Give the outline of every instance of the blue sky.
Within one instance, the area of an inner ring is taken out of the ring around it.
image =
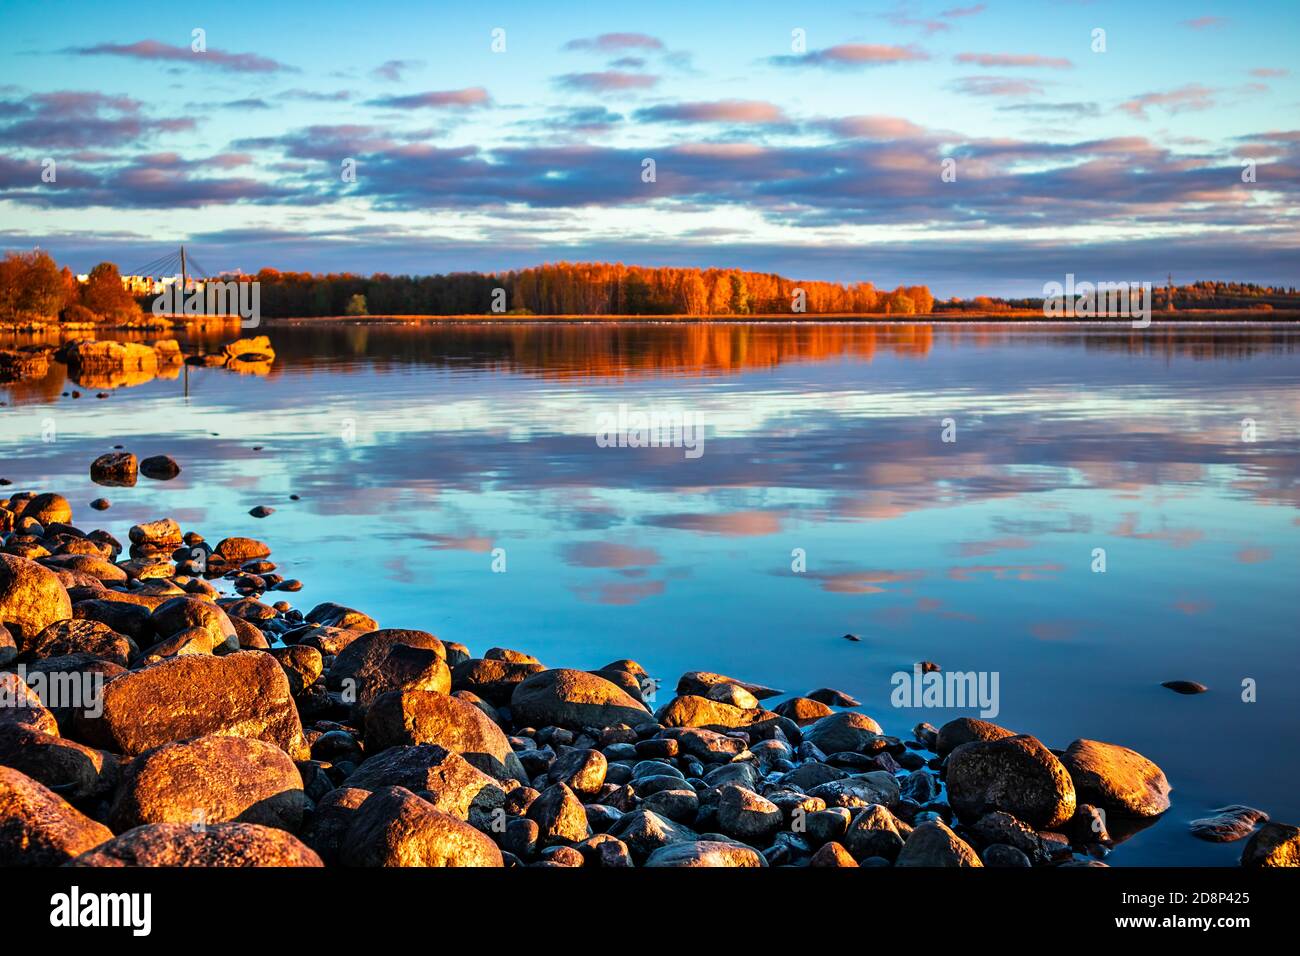
[[[624,3],[272,3],[6,3],[0,48],[0,245],[46,248],[81,271],[104,257],[130,269],[185,241],[208,268],[423,272],[506,269],[560,259],[609,259],[652,265],[728,266],[842,281],[927,282],[940,294],[1035,294],[1068,271],[1093,279],[1227,278],[1298,285],[1297,188],[1300,184],[1300,84],[1290,66],[1300,28],[1300,5],[1293,2],[1035,2],[945,0],[933,3]],[[1241,182],[1241,163],[1255,161],[1255,183]],[[192,52],[193,30],[205,31],[206,52]],[[942,181],[943,160],[955,161],[956,181]],[[342,180],[344,160],[355,160],[356,182]],[[505,51],[494,53],[492,30],[504,29]],[[645,159],[655,160],[655,182],[641,179]],[[1105,52],[1094,52],[1094,29],[1105,30]],[[41,180],[45,161],[54,160],[55,182]]]

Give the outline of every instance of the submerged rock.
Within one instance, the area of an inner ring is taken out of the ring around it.
[[[1244,805],[1234,805],[1215,809],[1215,816],[1193,820],[1190,825],[1191,834],[1211,842],[1231,842],[1244,838],[1252,832],[1257,824],[1269,821],[1269,815],[1262,811]]]

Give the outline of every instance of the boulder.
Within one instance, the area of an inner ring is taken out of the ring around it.
[[[316,605],[304,618],[308,623],[359,631],[366,633],[380,630],[377,622],[371,617],[355,609],[329,602]],[[268,556],[271,550],[266,545],[247,539],[235,539],[227,538],[218,545],[218,552],[224,544],[233,552],[243,554],[262,549],[261,554],[251,554],[246,558],[240,558],[238,562]]]
[[[19,771],[8,767],[0,767],[0,866],[58,866],[113,838],[107,827],[88,818],[46,787]]]
[[[731,684],[742,688],[758,699],[784,695],[783,691],[757,684],[743,681],[725,675],[704,671],[692,671],[681,675],[675,692],[679,696],[693,696],[708,697],[711,688],[721,685]]]
[[[401,787],[416,793],[440,811],[482,827],[490,824],[492,814],[503,806],[507,794],[496,779],[480,771],[459,755],[435,744],[391,747],[365,760],[347,780],[348,788],[375,791],[389,787]]]
[[[183,631],[195,628],[201,629],[210,635],[212,652],[231,652],[239,649],[239,636],[234,624],[224,610],[212,602],[195,597],[186,596],[167,599],[158,605],[151,614],[155,631],[161,639],[171,637]]]
[[[957,747],[965,743],[976,741],[996,740],[1015,736],[1015,732],[983,720],[962,717],[948,722],[938,730],[935,745],[932,749],[942,758],[947,756]]]
[[[921,824],[912,831],[897,859],[896,865],[902,867],[984,867],[976,851],[941,821],[933,820]]]
[[[52,623],[25,644],[20,660],[31,661],[74,654],[85,654],[125,666],[137,648],[130,639],[102,623],[85,619],[77,620],[69,619]]]
[[[892,808],[897,805],[900,795],[899,785],[893,774],[887,771],[872,771],[861,774],[851,775],[815,786],[808,791],[808,796],[823,799],[828,807],[839,807],[856,808],[879,804]]]
[[[415,690],[387,692],[375,699],[367,713],[365,721],[366,746],[369,753],[376,754],[388,747],[426,743],[436,744],[463,757],[480,770],[499,780],[514,779],[527,782],[528,778],[503,731],[476,706],[452,696],[432,691]]]
[[[770,738],[780,731],[792,740],[799,740],[800,734],[794,722],[761,708],[745,709],[703,697],[689,695],[676,697],[657,711],[656,720],[665,727],[694,727],[721,732],[740,729],[757,738]]]
[[[541,846],[578,843],[589,838],[592,834],[584,807],[572,790],[563,783],[557,783],[544,790],[529,806],[526,813],[527,818],[537,823],[539,830],[538,839]]]
[[[855,868],[859,865],[847,849],[837,842],[832,841],[823,845],[812,857],[809,862],[809,867],[820,868],[824,867],[837,868]]]
[[[81,867],[319,867],[323,865],[317,854],[285,830],[248,823],[226,822],[197,827],[189,824],[159,823],[136,827],[77,857],[69,865]]]
[[[285,674],[271,655],[258,651],[240,651],[221,658],[198,655],[173,658],[118,677],[104,686],[101,715],[77,712],[76,731],[88,743],[117,753],[137,754],[166,743],[211,734],[244,737],[273,743],[295,759],[309,759],[309,751]]]
[[[511,713],[516,722],[541,726],[553,725],[578,729],[584,727],[607,727],[619,724],[633,725],[648,722],[649,714],[635,699],[611,682],[588,672],[568,669],[551,669],[537,673],[518,684],[510,698]]]
[[[888,808],[878,803],[860,809],[852,819],[842,840],[845,847],[856,860],[861,861],[871,857],[877,857],[892,861],[896,860],[910,831],[907,825],[898,820]]]
[[[1243,849],[1240,866],[1250,868],[1300,867],[1300,828],[1293,826],[1269,821],[1253,834]]]
[[[0,764],[21,772],[65,799],[79,801],[108,794],[116,785],[119,774],[119,762],[115,756],[55,735],[19,725],[0,725]]]
[[[1170,784],[1159,767],[1139,753],[1122,746],[1079,738],[1068,746],[1061,760],[1072,780],[1078,799],[1102,808],[1109,813],[1139,817],[1158,816],[1170,807]]]
[[[842,712],[823,717],[807,729],[803,737],[826,753],[850,752],[863,753],[871,749],[883,732],[879,724],[867,715],[854,712]]]
[[[544,665],[531,663],[481,659],[468,659],[456,665],[452,673],[452,685],[454,690],[472,692],[496,706],[508,706],[515,687],[527,678],[545,670]]]
[[[20,646],[54,622],[72,618],[72,606],[67,592],[54,572],[29,559],[0,553],[0,624],[8,629]]]
[[[946,769],[949,803],[960,818],[974,822],[990,811],[1003,810],[1036,829],[1055,829],[1073,818],[1076,806],[1076,793],[1070,775],[1057,757],[1032,736],[1018,735],[994,740],[977,740],[958,746],[948,757]]]
[[[178,476],[182,470],[179,465],[171,456],[159,455],[143,459],[139,464],[139,473],[153,480],[171,480]]]
[[[501,852],[488,836],[453,816],[439,811],[431,804],[402,787],[389,787],[373,793],[356,811],[340,846],[339,859],[342,865],[356,867],[498,867],[504,865]]]
[[[1191,832],[1197,837],[1212,842],[1231,842],[1245,837],[1251,833],[1257,824],[1269,821],[1269,815],[1257,809],[1240,805],[1232,805],[1216,809],[1215,816],[1193,820],[1190,825]]]
[[[739,843],[705,840],[700,841],[671,843],[652,852],[643,864],[647,867],[724,867],[764,867],[768,865],[762,854],[750,847]]]
[[[162,823],[203,824],[233,822],[252,823],[296,832],[301,826],[306,803],[302,779],[296,765],[278,746],[260,740],[211,735],[169,744],[147,751],[130,763],[117,792],[108,819],[117,833],[144,824]]]
[[[639,809],[624,815],[611,826],[608,832],[625,843],[636,860],[641,861],[656,850],[677,843],[693,843],[699,838],[692,830],[683,825],[675,823],[649,810]]]
[[[807,697],[795,697],[786,700],[777,705],[774,712],[792,720],[801,727],[811,724],[825,717],[833,715],[834,711],[826,704]]]
[[[53,524],[72,524],[72,507],[64,496],[53,493],[44,493],[36,495],[28,500],[20,514],[20,518],[28,518],[37,522],[46,529]]]
[[[130,487],[136,485],[138,472],[138,463],[135,454],[123,451],[103,454],[93,461],[90,467],[90,479],[98,485],[116,487]]]
[[[732,784],[721,788],[717,805],[717,821],[723,833],[743,841],[761,845],[766,843],[783,824],[783,814],[777,805],[749,789]]]
[[[547,773],[547,782],[551,784],[563,783],[576,793],[589,797],[593,797],[600,793],[606,777],[608,762],[604,754],[597,750],[591,749],[573,748],[561,754],[549,767]]]
[[[55,714],[46,708],[39,695],[18,673],[0,670],[0,732],[6,732],[13,728],[24,728],[55,736],[59,735],[59,727]],[[39,687],[40,683],[33,675],[28,674]]]

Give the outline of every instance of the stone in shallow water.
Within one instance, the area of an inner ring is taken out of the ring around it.
[[[1079,799],[1100,807],[1108,812],[1140,817],[1157,816],[1169,808],[1170,785],[1164,774],[1156,764],[1137,752],[1117,745],[1080,738],[1071,743],[1061,759],[1072,780]]]
[[[1257,824],[1269,820],[1268,814],[1260,810],[1242,805],[1232,805],[1215,810],[1215,816],[1193,820],[1189,826],[1192,834],[1205,840],[1213,842],[1230,842],[1243,838],[1251,833]]]
[[[1285,824],[1270,822],[1263,825],[1250,839],[1244,848],[1241,860],[1241,866],[1255,868],[1300,867],[1300,828]]]
[[[1183,695],[1193,695],[1208,692],[1208,687],[1196,681],[1180,680],[1170,680],[1162,683],[1162,686]]]
[[[739,686],[758,699],[783,695],[784,691],[736,679],[725,675],[702,671],[692,671],[681,675],[675,693],[680,696],[695,696],[708,697],[710,689],[716,686],[730,684]]]

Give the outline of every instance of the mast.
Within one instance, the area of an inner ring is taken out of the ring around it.
[[[180,260],[182,281],[181,291],[183,295],[186,291],[187,285],[186,262],[184,246],[180,246]]]

